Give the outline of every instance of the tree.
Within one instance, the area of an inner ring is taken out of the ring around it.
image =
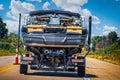
[[[14,44],[17,43],[18,36],[16,36],[18,35],[14,33],[10,33],[7,38],[7,40],[6,38],[7,42]]]
[[[92,39],[92,47],[93,53],[96,49],[96,46],[98,42],[102,40],[102,36],[94,36]]]
[[[92,46],[93,44],[92,48],[94,52],[95,50],[95,48],[100,48],[105,46],[104,43],[105,45],[106,36],[94,36],[92,39]]]
[[[110,41],[110,43],[115,43],[113,42],[117,41],[118,37],[117,38],[117,33],[114,31],[113,31],[108,34],[108,38]]]
[[[102,36],[94,36],[92,39],[93,44],[95,42],[96,43],[102,40]]]
[[[6,27],[6,22],[5,24],[0,16],[0,39],[1,39],[6,36],[7,36],[8,32],[8,29]]]
[[[94,36],[92,39],[92,44],[94,44],[94,46],[100,41],[101,41],[103,37],[101,36]]]

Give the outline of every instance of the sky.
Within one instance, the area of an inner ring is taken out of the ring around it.
[[[24,23],[23,20],[25,16],[27,16],[30,11],[41,10],[64,10],[78,13],[85,18],[86,27],[88,27],[87,23],[88,21],[88,17],[91,16],[92,16],[92,36],[98,36],[106,35],[110,32],[115,30],[120,38],[120,0],[0,0],[0,16],[7,25],[6,27],[8,28],[9,32],[17,32],[18,30],[18,25],[19,13],[23,14],[22,15],[22,24]]]

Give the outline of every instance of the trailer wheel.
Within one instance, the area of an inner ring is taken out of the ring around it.
[[[78,66],[78,68],[77,72],[78,76],[83,77],[85,76],[85,66]]]
[[[80,63],[78,63],[77,69],[77,73],[79,77],[84,77],[85,75],[85,65],[86,61],[84,57],[82,57],[84,60],[84,62]]]
[[[20,74],[27,74],[28,69],[28,65],[22,64],[20,64]]]

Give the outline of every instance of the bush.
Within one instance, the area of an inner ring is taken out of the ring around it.
[[[96,51],[94,52],[98,54],[105,53],[105,54],[108,53],[109,54],[120,53],[120,40],[118,40],[118,41],[104,48],[105,49],[102,48]]]
[[[120,40],[118,40],[118,41],[104,48],[105,49],[102,48],[96,51],[94,51],[96,52],[89,55],[94,58],[95,58],[106,61],[116,64],[120,65]]]
[[[16,54],[16,53],[9,50],[1,49],[0,50],[0,56],[12,56]]]
[[[15,46],[14,46],[7,42],[0,42],[0,48],[2,49],[9,50],[14,52],[15,50]]]

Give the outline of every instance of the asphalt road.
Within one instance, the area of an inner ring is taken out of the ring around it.
[[[7,66],[11,64],[15,63],[15,56],[3,56],[5,57],[0,57],[0,68]]]
[[[32,70],[28,70],[28,74],[27,75],[19,74],[19,65],[14,65],[10,67],[8,68],[10,69],[5,69],[5,70],[0,72],[0,80],[120,80],[120,66],[115,65],[110,63],[98,60],[90,58],[87,58],[87,62],[86,73],[85,77],[78,77],[76,72],[60,72],[44,71]],[[14,59],[6,59],[8,60],[4,62],[6,62],[5,64],[7,64],[7,62],[13,62]],[[0,60],[5,60],[3,58],[1,59],[1,56],[0,59]],[[1,61],[0,62],[0,67],[1,65],[2,64],[4,63],[1,63]]]

